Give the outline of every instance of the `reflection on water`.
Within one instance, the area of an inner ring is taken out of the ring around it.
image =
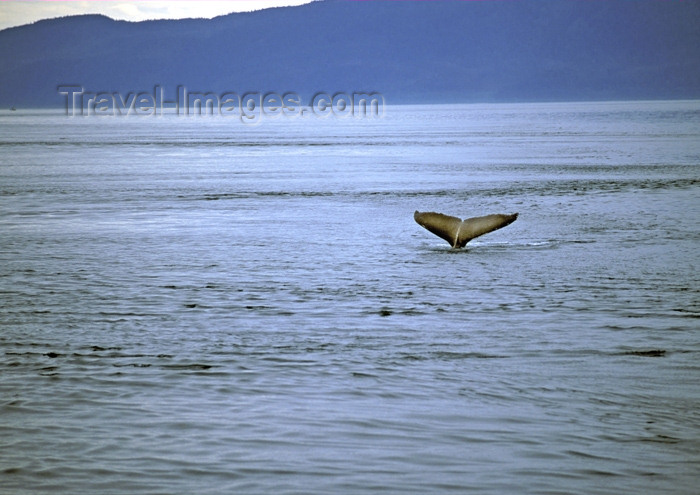
[[[700,393],[696,331],[700,308],[697,246],[700,235],[698,184],[700,103],[696,102],[388,107],[386,118],[374,120],[278,120],[251,127],[214,119],[72,119],[40,112],[0,114],[0,322],[0,487],[4,493],[465,493],[693,493],[697,476]],[[415,209],[466,216],[519,211],[518,221],[457,251],[413,222]]]

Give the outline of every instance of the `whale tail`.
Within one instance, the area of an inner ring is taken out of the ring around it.
[[[507,226],[517,219],[518,213],[510,215],[502,214],[494,214],[481,217],[475,217],[462,220],[459,218],[435,212],[423,212],[415,211],[414,218],[417,223],[434,234],[448,242],[454,248],[462,248],[472,239]]]

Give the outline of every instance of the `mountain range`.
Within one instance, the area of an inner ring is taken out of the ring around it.
[[[41,21],[0,31],[0,107],[62,107],[66,98],[56,90],[60,85],[76,85],[93,92],[151,91],[156,84],[173,93],[178,85],[201,92],[295,92],[306,97],[318,92],[380,92],[388,103],[529,101],[700,98],[700,2],[687,0],[502,0],[409,2],[325,0],[298,6],[231,14],[211,19],[162,20],[139,22],[116,21],[100,15],[74,16]]]

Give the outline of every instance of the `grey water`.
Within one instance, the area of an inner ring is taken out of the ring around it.
[[[276,118],[252,126],[218,117],[75,117],[44,111],[0,112],[0,491],[4,494],[374,494],[521,493],[544,494],[697,493],[700,467],[700,101],[417,106],[387,106],[383,118]],[[413,210],[443,212],[464,218],[492,213],[520,213],[517,222],[455,250],[413,222]]]

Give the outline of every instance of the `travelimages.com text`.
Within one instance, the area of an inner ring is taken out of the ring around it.
[[[116,92],[88,92],[80,85],[62,85],[57,88],[59,94],[64,95],[66,116],[159,116],[173,114],[179,116],[218,116],[230,118],[239,118],[242,123],[257,123],[263,118],[312,116],[317,117],[341,117],[374,118],[384,116],[385,99],[381,94],[376,92],[331,93],[319,92],[312,97],[307,105],[302,104],[302,99],[297,93],[289,92],[282,94],[271,92],[250,92],[240,95],[234,92],[221,93],[188,91],[184,86],[178,86],[174,99],[166,99],[164,87],[155,86],[152,92],[131,92],[124,94]]]

